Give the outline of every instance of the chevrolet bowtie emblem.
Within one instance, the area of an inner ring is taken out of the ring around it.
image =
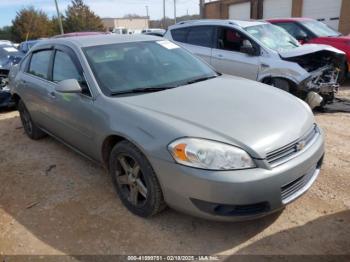
[[[306,145],[306,142],[305,141],[301,141],[297,143],[295,147],[296,151],[298,152],[304,149]]]

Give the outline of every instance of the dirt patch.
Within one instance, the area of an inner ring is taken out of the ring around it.
[[[320,177],[308,193],[285,209],[282,213],[254,221],[239,223],[217,223],[194,218],[169,209],[154,218],[147,220],[136,217],[127,211],[116,196],[110,179],[102,168],[80,156],[53,139],[48,137],[39,141],[32,141],[24,134],[17,112],[0,112],[0,254],[72,254],[76,255],[91,254],[274,254],[350,254],[350,114],[333,111],[316,115],[317,122],[326,131],[326,158]],[[350,99],[350,90],[345,90],[340,93],[340,99]]]

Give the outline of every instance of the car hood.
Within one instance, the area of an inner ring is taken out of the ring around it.
[[[305,45],[299,46],[299,47],[287,50],[279,51],[280,56],[283,58],[289,58],[301,56],[314,53],[321,51],[330,51],[335,53],[344,54],[346,54],[344,52],[337,49],[328,45],[314,44],[307,44]]]
[[[130,106],[143,112],[147,111],[149,116],[163,122],[177,130],[181,130],[180,136],[199,137],[216,140],[240,146],[249,152],[253,157],[264,158],[267,153],[284,146],[296,140],[309,131],[314,123],[313,114],[307,105],[299,99],[281,90],[253,81],[241,78],[223,75],[214,79],[155,93],[125,97],[121,99]]]

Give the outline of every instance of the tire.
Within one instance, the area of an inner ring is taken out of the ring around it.
[[[338,79],[339,84],[342,84],[340,85],[344,84],[347,79],[348,73],[348,67],[346,62],[343,66],[341,66],[339,74],[339,81]]]
[[[26,107],[22,100],[19,100],[18,105],[18,109],[20,116],[21,121],[24,129],[28,137],[34,140],[37,140],[42,138],[47,135],[46,134],[46,133],[42,131],[39,127],[38,128],[34,122],[33,122],[29,112]]]
[[[271,79],[271,81],[270,85],[271,85],[284,91],[289,92],[290,92],[290,85],[288,81],[284,79],[278,78],[275,78]]]
[[[128,141],[122,141],[114,146],[110,155],[109,170],[111,176],[118,195],[125,207],[132,213],[141,217],[150,217],[162,211],[166,206],[161,188],[155,173],[147,159],[140,151],[140,150]]]

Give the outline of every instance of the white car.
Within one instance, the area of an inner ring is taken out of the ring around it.
[[[345,53],[330,46],[310,44],[303,46],[283,29],[267,22],[228,20],[198,20],[181,22],[169,28],[165,37],[181,45],[203,59],[211,65],[219,72],[243,77],[272,85],[289,92],[307,101],[312,108],[325,103],[332,102],[335,94],[339,88],[338,78],[339,73],[338,66],[344,63]]]

